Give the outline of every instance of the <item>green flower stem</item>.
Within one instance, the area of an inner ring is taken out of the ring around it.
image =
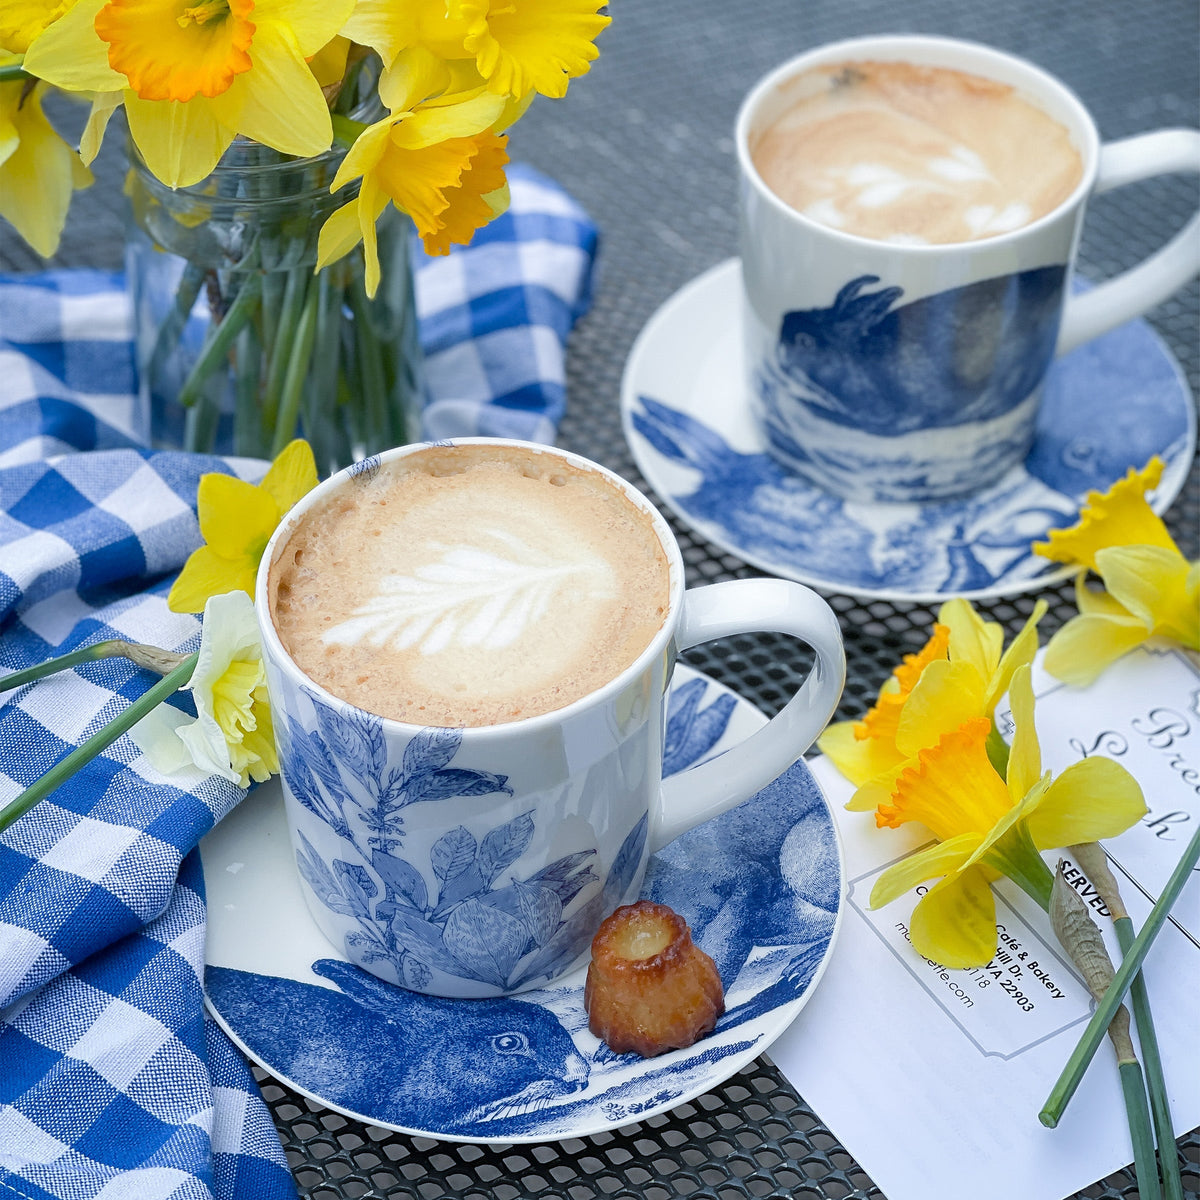
[[[360,279],[356,279],[349,288],[360,371],[360,382],[365,415],[364,430],[366,446],[376,448],[387,447],[389,423],[387,414],[388,398],[383,360],[379,344],[371,325],[367,298]]]
[[[178,400],[185,408],[194,405],[208,379],[217,368],[222,365],[237,335],[253,313],[258,304],[262,288],[261,277],[255,272],[244,277],[235,299],[223,318],[210,330],[204,346],[180,390]]]
[[[319,289],[314,279],[308,288],[288,357],[270,457],[277,457],[295,435],[302,388],[308,373],[315,338]],[[295,273],[298,277],[302,270],[298,268]]]
[[[0,66],[0,83],[31,80],[36,79],[23,70],[23,58],[18,61]]]
[[[234,358],[235,384],[234,453],[254,457],[264,457],[266,451],[265,440],[258,403],[261,347],[255,324],[252,320],[246,324],[238,334]]]
[[[1143,973],[1139,971],[1131,983],[1130,1000],[1145,1068],[1145,1075],[1160,1162],[1164,1192],[1168,1200],[1183,1200],[1182,1181],[1163,1068]],[[1123,956],[1127,954],[1137,938],[1131,919],[1125,916],[1114,920],[1114,927]]]
[[[321,271],[317,276],[318,303],[315,346],[309,383],[304,399],[304,424],[307,436],[317,455],[317,471],[322,477],[352,459],[349,443],[344,431],[343,407],[337,403],[341,344],[340,333],[341,316],[344,301],[341,281],[335,279],[335,271],[340,277],[341,269],[336,264]]]
[[[80,664],[115,657],[126,657],[143,667],[165,675],[179,665],[183,656],[153,647],[116,639],[111,639],[80,648],[0,678],[0,693],[10,690]]]
[[[1142,929],[1131,945],[1106,992],[1096,1008],[1080,1040],[1051,1091],[1038,1117],[1044,1126],[1054,1128],[1078,1086],[1108,1027],[1146,956],[1166,921],[1183,887],[1200,858],[1200,827],[1198,827]]]
[[[1140,1200],[1162,1200],[1162,1191],[1155,1156],[1153,1140],[1150,1133],[1151,1126],[1141,1070],[1137,1060],[1119,1062],[1119,1072],[1133,1145],[1135,1173]]]
[[[186,657],[169,673],[82,745],[69,753],[22,793],[0,809],[0,830],[6,828],[113,743],[160,703],[168,698],[188,682],[195,668],[198,651]]]
[[[262,419],[264,430],[276,431],[285,379],[298,336],[310,272],[304,268],[293,268],[288,273],[274,341],[270,349],[262,405]]]
[[[155,378],[160,374],[167,360],[177,344],[205,281],[206,269],[189,261],[185,267],[171,307],[158,330],[147,370],[150,377]]]
[[[1139,971],[1131,984],[1130,999],[1143,1059],[1145,1077],[1159,1154],[1164,1193],[1168,1200],[1183,1200],[1182,1183],[1163,1067],[1143,972]],[[1107,908],[1123,955],[1127,954],[1135,939],[1136,932],[1125,908],[1118,884],[1109,868],[1105,852],[1099,844],[1093,842],[1070,846],[1070,852],[1102,897]]]

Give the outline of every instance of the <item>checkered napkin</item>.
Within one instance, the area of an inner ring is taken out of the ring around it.
[[[0,1200],[185,1200],[271,1200],[296,1194],[275,1130],[245,1062],[202,1008],[205,906],[197,842],[245,794],[224,780],[200,775],[164,778],[125,737],[0,835]],[[93,271],[0,278],[0,674],[115,636],[185,652],[199,645],[199,621],[165,607],[171,578],[200,540],[194,507],[199,477],[214,469],[256,480],[265,463],[146,449],[148,418],[136,401],[128,312],[118,277]],[[428,436],[505,435],[551,441],[564,404],[563,343],[575,319],[587,308],[596,232],[584,213],[556,186],[524,169],[512,172],[512,211],[447,259],[418,260],[416,284],[431,401],[424,418]],[[0,803],[9,800],[146,690],[157,678],[119,658],[90,663],[0,696]]]

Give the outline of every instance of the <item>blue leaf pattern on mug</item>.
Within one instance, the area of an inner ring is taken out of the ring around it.
[[[736,698],[731,693],[722,693],[706,709],[700,710],[700,701],[706,688],[706,680],[697,677],[672,692],[664,746],[663,769],[664,778],[676,773],[704,757],[723,735],[736,704]]]

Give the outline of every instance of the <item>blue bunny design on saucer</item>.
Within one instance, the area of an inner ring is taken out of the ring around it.
[[[1053,355],[1066,268],[1058,265],[991,278],[900,303],[904,290],[894,286],[867,292],[880,278],[863,274],[844,284],[830,307],[785,312],[774,351],[756,370],[755,386],[772,454],[808,478],[844,495],[859,495],[858,481],[869,476],[871,491],[860,498],[920,501],[972,490],[1004,473],[1006,464],[1024,457],[1032,440],[1039,383]],[[942,446],[954,444],[956,454],[947,461]]]
[[[205,842],[204,853],[211,916],[206,992],[217,1019],[252,1058],[305,1094],[362,1119],[415,1133],[473,1141],[539,1141],[598,1132],[667,1109],[712,1087],[759,1053],[792,1021],[824,968],[839,919],[844,878],[832,818],[808,767],[800,762],[745,804],[687,833],[652,857],[642,895],[675,908],[690,924],[694,938],[717,961],[726,989],[727,1011],[714,1032],[692,1047],[649,1060],[613,1053],[587,1031],[582,970],[549,987],[502,999],[445,1000],[391,986],[338,957],[304,916],[290,863],[282,807],[264,786]],[[720,752],[763,722],[759,714],[721,687],[681,666],[670,697],[665,768],[676,771]],[[286,966],[254,971],[247,960],[264,935],[251,926],[290,921]],[[243,868],[239,865],[249,838],[263,853]],[[241,890],[271,897],[265,905],[239,903]]]
[[[698,278],[671,298],[647,324],[629,357],[622,385],[622,414],[627,440],[643,476],[681,520],[717,545],[764,570],[827,590],[880,598],[934,602],[953,596],[999,597],[1046,586],[1070,572],[1032,554],[1031,542],[1044,540],[1049,529],[1072,524],[1089,490],[1107,488],[1131,466],[1141,467],[1155,453],[1167,464],[1153,505],[1161,513],[1182,487],[1196,444],[1195,404],[1173,356],[1144,321],[1134,321],[1079,348],[1052,365],[1045,379],[1034,441],[1024,463],[981,492],[961,499],[907,504],[856,502],[842,499],[787,470],[770,452],[743,398],[738,261],[728,260]],[[886,293],[846,294],[851,305]],[[864,376],[855,395],[868,396],[873,377]],[[792,342],[814,333],[795,324]],[[886,319],[877,305],[870,318]]]
[[[358,850],[370,868],[335,857],[329,860],[299,831],[296,862],[313,895],[331,912],[354,918],[359,928],[344,938],[362,962],[390,965],[395,981],[421,991],[429,986],[433,970],[503,989],[516,989],[550,977],[574,956],[579,933],[616,905],[632,881],[645,845],[647,823],[644,817],[625,837],[601,890],[576,912],[563,916],[582,889],[595,881],[595,848],[564,855],[526,878],[502,878],[533,840],[536,825],[528,812],[486,829],[480,837],[462,824],[441,835],[429,849],[424,871],[401,852],[405,841],[405,811],[410,805],[456,798],[513,794],[504,775],[452,766],[462,739],[462,729],[426,728],[411,739],[398,766],[388,764],[380,719],[362,711],[344,716],[306,689],[319,731],[306,731],[291,713],[279,732],[285,771],[295,799]],[[327,747],[332,746],[353,777],[348,783]],[[438,883],[434,894],[425,881],[431,877]]]

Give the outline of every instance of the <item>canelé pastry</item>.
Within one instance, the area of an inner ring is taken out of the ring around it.
[[[724,1010],[723,986],[714,961],[693,942],[686,922],[669,907],[641,899],[636,904],[619,907],[602,923],[592,942],[592,959],[587,974],[584,1000],[591,1032],[618,1053],[635,1052],[646,1058],[690,1045],[712,1030]]]

